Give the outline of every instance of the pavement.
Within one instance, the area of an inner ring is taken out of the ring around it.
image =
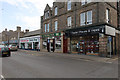
[[[55,53],[51,52],[43,52],[39,51],[25,50],[21,50],[19,51],[27,52],[31,52],[35,54],[43,54],[52,55],[60,57],[70,57],[72,59],[79,59],[84,60],[88,61],[86,60],[91,61],[95,61],[100,62],[111,63],[118,64],[118,56],[114,56],[111,58],[103,57],[90,55],[86,55],[74,54],[70,54],[64,53],[66,54],[62,53],[57,53],[53,52]]]
[[[16,78],[16,80],[18,80],[18,78],[116,78],[118,77],[118,64],[114,63],[106,62],[103,61],[108,59],[106,59],[106,58],[94,56],[79,55],[75,54],[69,54],[55,53],[41,52],[33,51],[21,50],[17,50],[19,51],[12,52],[12,53],[11,57],[6,57],[2,58],[2,74],[0,74],[2,78],[3,78],[6,80],[12,78]],[[40,80],[42,79],[37,79]],[[23,79],[19,79],[21,80]],[[103,59],[105,60],[102,60]]]

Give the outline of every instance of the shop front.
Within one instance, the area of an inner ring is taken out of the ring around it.
[[[19,47],[20,49],[33,50],[40,50],[40,36],[31,36],[33,37],[28,37],[20,38],[20,42]]]
[[[42,47],[42,51],[53,52],[63,52],[63,46],[62,48],[63,44],[62,45],[63,41],[63,35],[62,34],[64,33],[58,32],[60,33],[55,33],[42,35],[42,45],[41,43]]]
[[[70,50],[68,50],[72,53],[75,53],[87,55],[93,55],[106,56],[115,54],[115,28],[109,27],[111,26],[103,25],[102,26],[88,27],[83,28],[85,27],[83,27],[78,29],[74,29],[68,30],[66,32],[68,38],[70,38]]]
[[[7,41],[2,41],[3,46],[4,45],[8,45],[13,44],[18,45],[18,40],[11,40]]]

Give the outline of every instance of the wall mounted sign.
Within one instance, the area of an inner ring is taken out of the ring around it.
[[[85,29],[80,29],[75,31],[71,31],[70,34],[71,35],[85,35],[94,34],[101,33],[105,33],[105,28],[103,27],[99,27],[95,28],[91,28]]]

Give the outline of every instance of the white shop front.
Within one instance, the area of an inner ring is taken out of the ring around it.
[[[32,37],[28,37],[20,38],[19,48],[21,49],[30,50],[40,50],[40,36],[30,36]]]

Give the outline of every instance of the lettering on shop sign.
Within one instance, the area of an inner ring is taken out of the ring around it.
[[[104,28],[96,28],[98,29],[93,29],[83,30],[71,32],[72,35],[77,35],[75,34],[79,35],[86,34],[99,33],[104,33]]]

